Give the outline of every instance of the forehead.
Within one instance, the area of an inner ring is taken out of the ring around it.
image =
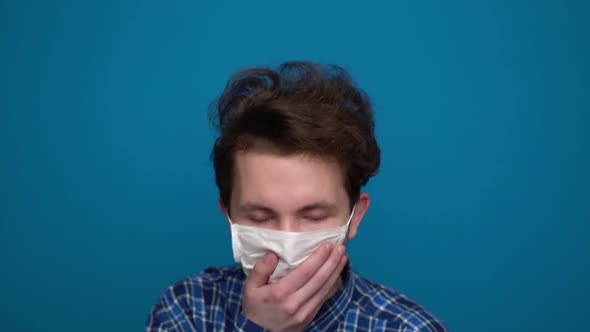
[[[236,152],[235,158],[234,177],[232,192],[232,203],[240,204],[249,203],[256,203],[279,209],[295,209],[303,205],[314,204],[320,201],[329,202],[333,204],[340,204],[346,201],[347,197],[344,185],[343,173],[339,164],[334,160],[306,154],[281,154],[274,152],[254,150]]]

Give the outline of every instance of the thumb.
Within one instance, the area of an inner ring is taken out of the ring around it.
[[[253,269],[250,273],[246,281],[246,287],[258,288],[267,284],[268,280],[274,271],[278,263],[278,259],[277,255],[269,251],[265,256],[257,261]]]

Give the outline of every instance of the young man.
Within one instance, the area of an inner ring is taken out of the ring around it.
[[[360,190],[377,171],[380,163],[380,151],[374,135],[374,121],[368,96],[353,85],[347,73],[342,68],[305,62],[288,62],[276,69],[254,68],[237,73],[230,79],[213,112],[214,123],[220,134],[212,153],[221,210],[230,227],[234,257],[240,264],[223,268],[210,268],[198,275],[181,280],[167,289],[150,313],[147,323],[147,331],[420,331],[447,331],[441,323],[413,301],[395,291],[363,278],[351,269],[345,250],[346,241],[355,237],[360,223],[370,204],[370,196]]]

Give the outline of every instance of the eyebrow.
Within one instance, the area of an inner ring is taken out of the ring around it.
[[[263,205],[256,203],[248,202],[238,207],[238,210],[244,213],[251,212],[257,210],[261,210],[265,212],[275,214],[276,212],[272,209]]]
[[[337,209],[336,205],[324,201],[320,201],[312,204],[306,205],[299,209],[297,213],[303,213],[308,212],[314,210],[324,210],[331,213],[335,212]]]
[[[306,205],[302,207],[297,210],[297,214],[300,214],[314,210],[325,210],[331,213],[335,212],[337,209],[336,205],[325,201],[320,201],[310,204]],[[239,210],[245,213],[251,212],[256,210],[263,211],[270,214],[279,214],[271,208],[258,203],[252,202],[248,202],[239,206]]]

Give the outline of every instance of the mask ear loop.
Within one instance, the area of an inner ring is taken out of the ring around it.
[[[345,238],[343,242],[343,244],[345,247],[348,241],[348,235],[350,228],[350,224],[355,213],[356,208],[356,204],[354,205],[349,218],[346,225],[347,228],[346,229]]]
[[[236,262],[240,262],[240,252],[239,247],[240,247],[238,243],[239,242],[237,233],[235,225],[236,225],[231,219],[228,212],[228,214],[226,214],[226,218],[229,225],[230,231],[230,235],[232,246],[232,253]]]
[[[348,235],[350,228],[350,224],[355,213],[356,209],[356,202],[351,212],[349,219],[347,223],[347,227],[345,235],[345,239],[344,239],[343,244],[346,248],[348,240]],[[345,267],[342,271],[340,275],[340,277],[342,281],[346,280],[347,276],[346,277],[348,267]],[[349,266],[350,262],[348,261],[345,265]],[[347,255],[346,252],[345,255]]]

